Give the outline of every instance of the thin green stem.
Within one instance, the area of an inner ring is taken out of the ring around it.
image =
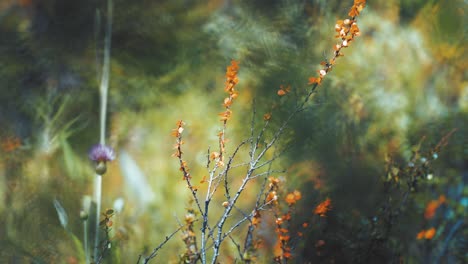
[[[87,219],[83,221],[84,245],[85,258],[85,262],[86,264],[90,264],[90,257],[88,245],[88,221]]]
[[[98,259],[99,255],[99,228],[100,216],[101,198],[101,194],[102,176],[97,174],[96,174],[95,178],[94,187],[94,197],[96,204],[95,234],[94,249],[94,259],[95,263]]]
[[[100,89],[101,106],[100,117],[100,143],[104,145],[105,143],[106,120],[107,106],[107,98],[109,82],[110,56],[111,42],[112,22],[113,8],[113,4],[112,0],[108,0],[108,16],[107,23],[106,34],[104,42],[104,54],[102,70]]]

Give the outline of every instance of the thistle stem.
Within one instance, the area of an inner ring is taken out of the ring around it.
[[[88,244],[88,231],[87,233],[88,227],[88,221],[87,219],[83,221],[84,240],[84,244],[85,258],[85,262],[86,264],[90,264],[90,258]]]
[[[101,80],[100,87],[100,144],[105,146],[106,122],[107,104],[107,100],[109,81],[110,56],[111,42],[112,21],[113,9],[113,4],[112,0],[108,0],[107,25],[106,29],[106,33],[104,43],[104,52],[102,70]],[[99,249],[99,229],[101,202],[101,194],[102,176],[97,174],[96,174],[94,187],[94,196],[96,204],[95,242],[94,249],[94,260],[96,263],[98,259]]]
[[[103,146],[105,143],[106,119],[107,107],[107,98],[109,82],[110,55],[111,43],[112,20],[113,10],[113,5],[112,0],[108,0],[108,16],[107,23],[106,34],[104,42],[104,51],[102,73],[101,77],[100,92],[101,105],[100,114],[100,142]]]
[[[101,194],[102,176],[100,175],[96,175],[94,185],[94,197],[96,204],[96,217],[95,222],[96,222],[95,227],[95,231],[94,252],[94,259],[95,263],[98,259],[99,247],[99,228],[100,216],[101,198]]]

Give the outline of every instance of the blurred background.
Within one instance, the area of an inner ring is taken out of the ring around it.
[[[406,166],[417,146],[428,154],[443,137],[453,131],[446,145],[433,157],[430,176],[411,192],[384,243],[375,244],[373,261],[415,263],[460,263],[467,261],[468,149],[467,14],[467,2],[460,0],[371,0],[357,20],[362,33],[351,45],[326,77],[306,109],[293,119],[279,147],[288,149],[274,165],[287,171],[282,176],[289,191],[299,189],[303,194],[294,222],[312,222],[293,250],[295,263],[363,262],[363,243],[371,237],[380,206],[388,197],[383,191],[389,156],[399,165]],[[272,123],[279,125],[308,87],[308,77],[317,75],[321,62],[333,55],[335,21],[346,18],[353,1],[317,0],[263,0],[259,1],[213,0],[139,1],[115,0],[114,4],[107,131],[108,141],[118,154],[103,179],[103,208],[115,208],[113,248],[106,263],[135,263],[139,254],[147,254],[178,226],[176,219],[184,219],[190,195],[178,169],[178,161],[171,156],[175,139],[169,134],[180,118],[186,122],[184,154],[197,183],[206,173],[206,154],[209,146],[216,146],[221,123],[217,114],[223,110],[225,70],[232,59],[240,61],[238,96],[227,131],[230,151],[250,134],[250,118],[253,104],[260,119],[275,106]],[[83,234],[79,213],[86,196],[92,195],[93,172],[87,151],[99,140],[99,86],[106,15],[106,1],[1,0],[0,9],[0,263],[79,263],[80,255],[77,245],[60,223],[53,201],[59,201],[68,215],[68,229],[80,240]],[[159,260],[177,263],[185,248],[180,236],[176,235],[161,252]],[[318,219],[313,217],[313,208],[328,196],[333,206],[327,217]],[[237,249],[233,245],[225,247],[221,263],[234,263]],[[417,239],[418,233],[433,227],[438,231],[429,239]],[[280,85],[291,86],[291,93],[280,99],[277,94]],[[254,202],[257,192],[254,184],[245,197],[245,203]],[[259,263],[268,263],[272,260],[261,255],[269,250],[268,246],[259,252]]]

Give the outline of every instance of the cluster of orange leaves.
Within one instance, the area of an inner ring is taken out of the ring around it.
[[[302,197],[301,193],[297,190],[294,190],[293,192],[286,195],[285,201],[287,202],[288,206],[292,206],[293,205],[302,198]]]
[[[181,147],[184,143],[182,140],[181,136],[183,131],[184,131],[184,126],[183,128],[184,123],[182,120],[178,120],[176,124],[177,126],[176,128],[172,130],[171,135],[177,138],[176,143],[174,146],[175,152],[172,156],[180,159],[182,156],[183,151],[182,153]]]
[[[2,141],[1,146],[4,152],[11,152],[17,149],[21,146],[21,140],[17,137],[8,137]]]
[[[252,218],[251,225],[255,226],[256,228],[261,222],[261,215],[259,210],[255,210],[255,211]]]
[[[417,235],[417,239],[420,240],[424,239],[428,240],[432,239],[435,235],[436,234],[436,230],[433,226],[432,228],[425,230],[420,231]]]
[[[280,180],[277,178],[273,177],[269,177],[269,191],[266,198],[266,203],[272,203],[277,204],[278,197],[277,192],[278,188],[279,190],[279,186]]]
[[[182,238],[186,247],[186,252],[180,257],[186,259],[191,260],[190,263],[192,263],[192,260],[196,259],[198,250],[196,244],[196,236],[194,230],[194,223],[196,219],[195,211],[189,207],[185,216],[185,222],[186,224],[182,231]],[[192,185],[190,181],[191,177],[189,168],[186,162],[182,158],[183,151],[182,153],[181,147],[184,143],[182,140],[182,135],[184,128],[185,123],[180,119],[176,124],[176,128],[172,130],[171,135],[176,137],[176,143],[174,146],[175,152],[172,156],[178,158],[180,166],[179,169],[183,174],[183,180],[186,180],[188,184],[188,188],[193,192],[197,191],[198,187]]]
[[[322,202],[318,205],[316,207],[314,211],[314,214],[318,215],[322,217],[325,217],[327,212],[331,210],[331,200],[328,198]]]
[[[433,219],[435,215],[437,210],[441,205],[446,203],[447,201],[447,197],[446,199],[445,195],[440,195],[438,199],[429,201],[425,208],[424,217],[427,220]],[[419,240],[425,239],[428,240],[432,239],[435,235],[436,234],[436,230],[433,226],[432,228],[425,230],[424,229],[419,232],[418,233],[416,237]]]
[[[227,109],[223,112],[219,113],[219,116],[221,116],[221,121],[225,122],[231,118],[232,112],[230,109],[234,99],[238,97],[238,93],[235,89],[235,87],[239,81],[237,74],[239,69],[238,62],[232,59],[231,64],[231,65],[227,67],[226,74],[225,92],[227,92],[229,96],[225,98],[223,102],[223,106]]]
[[[285,87],[284,85],[280,85],[280,89],[277,92],[278,96],[283,96],[287,94],[291,91],[291,86],[289,85]]]
[[[175,152],[171,155],[174,157],[178,158],[179,160],[180,165],[179,170],[183,172],[184,177],[182,178],[187,181],[191,177],[189,172],[190,170],[186,162],[182,159],[182,155],[183,153],[181,147],[184,143],[182,140],[182,132],[184,131],[184,127],[182,127],[186,124],[181,120],[180,120],[176,122],[177,127],[176,128],[172,130],[171,135],[175,137],[176,137],[176,143],[174,146]]]
[[[445,203],[446,203],[446,198],[444,195],[440,195],[438,199],[436,200],[431,200],[427,205],[425,209],[424,217],[428,220],[433,218],[439,206]]]
[[[194,229],[194,223],[196,219],[195,211],[193,209],[189,208],[187,209],[187,213],[185,216],[185,221],[186,225],[185,226],[182,230],[182,240],[183,240],[187,250],[183,256],[184,257],[190,259],[191,259],[195,258],[198,251],[196,243],[196,235]]]
[[[283,227],[285,221],[289,222],[291,220],[291,216],[289,212],[288,214],[286,214],[282,217],[278,217],[275,222],[277,226],[275,230],[277,234],[278,238],[278,240],[275,249],[275,259],[279,262],[278,260],[285,259],[290,259],[292,256],[291,251],[291,247],[288,245],[290,240],[289,230],[288,229]]]
[[[309,77],[309,84],[312,85],[312,84],[319,85],[328,72],[332,70],[332,68],[335,63],[337,58],[341,56],[345,56],[341,53],[342,48],[347,48],[354,39],[355,37],[360,35],[360,31],[357,25],[357,18],[362,10],[365,6],[367,0],[354,0],[354,3],[350,10],[348,14],[351,17],[343,20],[338,20],[335,25],[335,30],[337,33],[336,38],[340,39],[340,43],[333,45],[334,54],[331,60],[327,61],[321,62],[321,65],[325,67],[318,71],[319,75],[318,77]]]
[[[269,121],[270,120],[272,115],[270,114],[272,113],[266,113],[266,115],[265,113],[263,117],[265,121]]]
[[[252,218],[250,222],[250,225],[254,227],[252,228],[256,228],[259,227],[259,226],[262,221],[262,215],[260,214],[260,210],[256,209],[254,209],[254,210],[252,213]],[[264,247],[264,240],[260,238],[254,238],[253,245],[253,249],[256,250]],[[256,258],[253,256],[247,256],[247,258]]]
[[[220,119],[223,123],[225,127],[227,122],[231,118],[232,114],[231,106],[233,102],[238,96],[238,92],[235,88],[239,81],[238,76],[239,65],[237,61],[231,59],[231,65],[228,66],[226,70],[226,79],[224,91],[228,93],[228,97],[223,100],[223,105],[226,110],[218,114],[222,118]],[[225,143],[228,141],[225,138],[225,134],[224,129],[218,134],[219,140],[219,152],[215,152],[211,153],[210,158],[213,160],[217,159],[217,166],[224,166],[224,161]]]
[[[278,196],[278,192],[281,188],[281,183],[280,179],[273,177],[269,177],[269,190],[266,196],[266,202],[271,204],[275,209],[275,222],[276,226],[275,231],[277,235],[278,240],[274,250],[275,252],[275,261],[279,262],[283,259],[289,259],[292,257],[291,250],[289,243],[291,237],[288,227],[290,224],[291,219],[294,205],[300,200],[302,199],[302,195],[300,191],[296,190],[292,192],[286,194],[284,200],[288,206],[288,210],[286,213],[282,213],[279,207],[280,207]],[[304,228],[308,227],[308,223],[304,223]],[[301,231],[297,235],[302,236]],[[260,220],[256,220],[257,224]]]

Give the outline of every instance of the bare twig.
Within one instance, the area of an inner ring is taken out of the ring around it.
[[[182,224],[181,226],[171,233],[170,235],[166,236],[164,241],[159,244],[156,248],[154,248],[152,252],[149,256],[145,257],[143,263],[145,264],[149,262],[152,259],[156,257],[158,252],[170,239],[184,227]],[[140,260],[142,255],[140,255],[137,262],[138,264]]]
[[[238,244],[230,234],[229,236],[228,236],[233,243],[235,245],[238,252],[239,256],[242,261],[243,258],[241,248],[239,242]]]

